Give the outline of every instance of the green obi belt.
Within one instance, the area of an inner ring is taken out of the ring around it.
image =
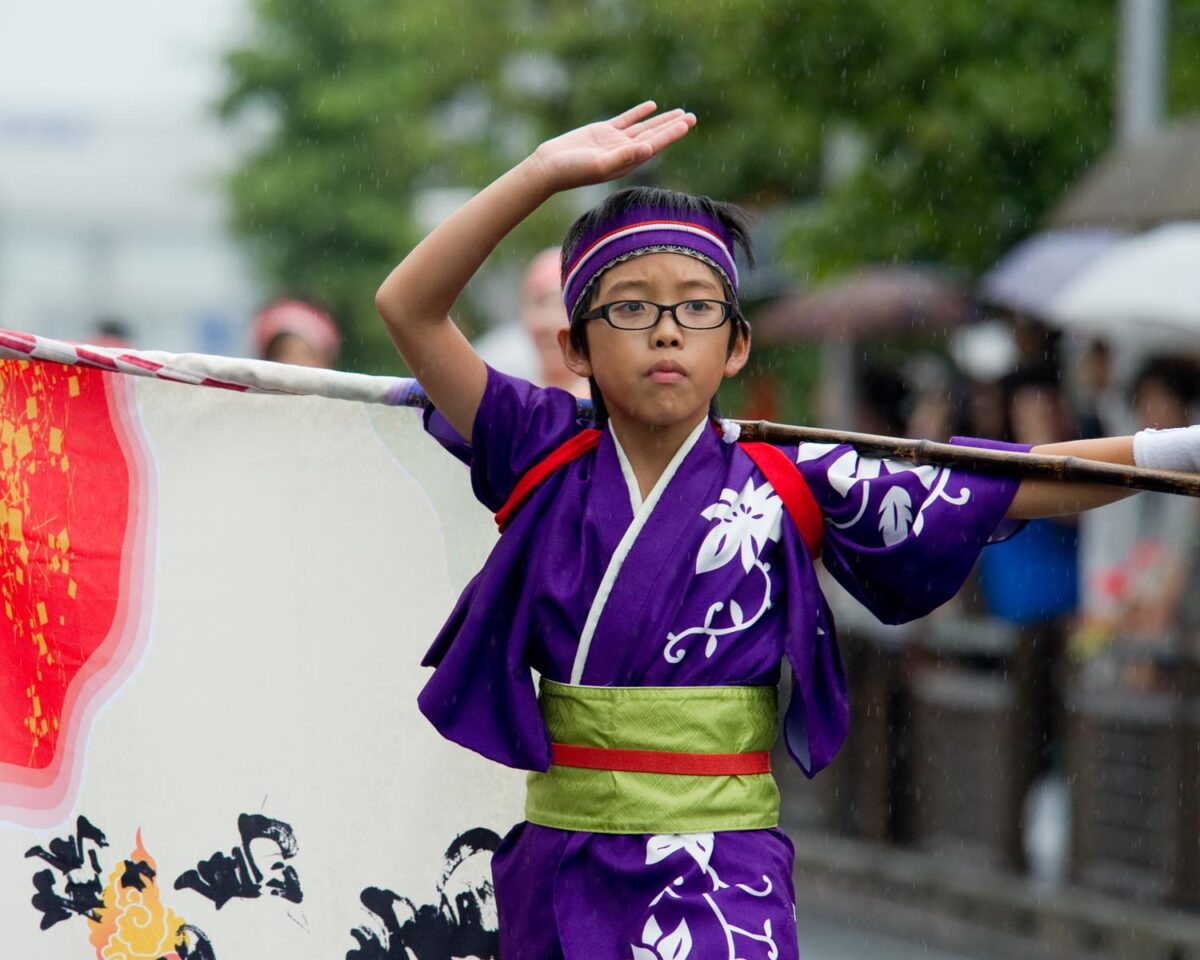
[[[777,733],[776,687],[757,686],[693,687],[600,687],[562,684],[542,679],[539,700],[552,743],[552,763],[547,773],[529,773],[525,817],[533,823],[560,829],[619,834],[670,834],[770,828],[778,824],[780,794],[770,771],[769,752]]]

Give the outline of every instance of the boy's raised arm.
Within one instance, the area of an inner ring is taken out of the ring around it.
[[[610,120],[590,124],[543,143],[532,155],[500,177],[434,229],[389,275],[376,294],[375,303],[398,350],[433,403],[459,433],[470,439],[475,417],[486,383],[485,365],[450,318],[449,311],[467,283],[504,236],[556,191],[612,180],[627,173],[682,136],[695,124],[695,116],[677,109],[654,116],[655,103],[647,101]]]

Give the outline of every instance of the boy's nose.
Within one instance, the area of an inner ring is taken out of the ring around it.
[[[652,329],[652,339],[656,347],[679,346],[682,341],[682,331],[675,319],[674,312],[669,310],[663,310],[660,315],[656,324]]]

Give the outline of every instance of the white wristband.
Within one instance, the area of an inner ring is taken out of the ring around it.
[[[1187,427],[1157,430],[1148,429],[1137,432],[1133,439],[1134,464],[1149,468],[1180,471],[1200,472],[1200,424]]]

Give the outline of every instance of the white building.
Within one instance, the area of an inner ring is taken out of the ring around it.
[[[137,0],[120,0],[95,10],[86,4],[12,7],[0,19],[0,277],[0,327],[86,341],[100,318],[115,317],[127,325],[136,346],[168,350],[243,353],[247,320],[262,296],[247,257],[229,235],[222,181],[239,153],[238,139],[212,119],[208,106],[220,90],[219,52],[240,5],[237,0],[210,0],[190,17],[161,16],[162,8]]]

